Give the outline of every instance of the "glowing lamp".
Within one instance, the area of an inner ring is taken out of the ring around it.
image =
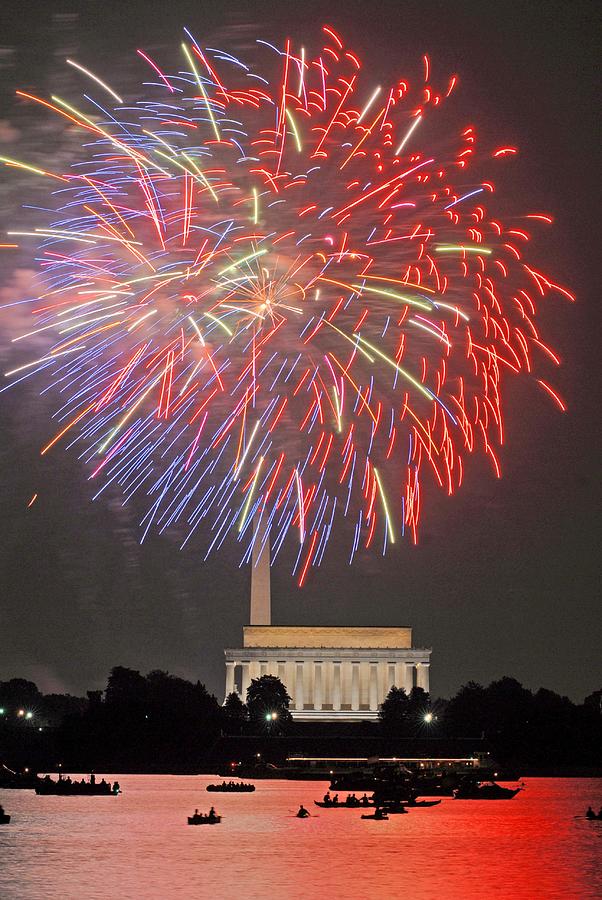
[[[424,721],[427,723],[431,723],[433,720],[433,715],[431,712],[427,712],[424,717]]]

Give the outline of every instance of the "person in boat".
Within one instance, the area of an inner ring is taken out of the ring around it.
[[[378,820],[382,820],[387,818],[385,811],[382,807],[377,807],[374,814],[374,818]]]
[[[369,801],[367,796],[365,792],[364,794],[359,802],[361,806],[365,807],[369,806]]]
[[[112,792],[116,794],[120,792],[120,786],[119,782],[115,781],[112,788]]]
[[[590,804],[587,810],[585,816],[586,818],[591,819],[596,819],[596,815],[593,809]]]
[[[344,802],[345,802],[345,806],[348,807],[352,806],[352,798],[350,794],[348,794]]]
[[[209,821],[216,821],[218,817],[217,816],[216,812],[213,806],[212,806],[209,811],[208,816]]]
[[[0,806],[0,816],[4,816],[5,815],[5,811],[1,803]]]
[[[336,793],[332,799],[332,802],[334,806],[337,806],[339,802],[339,797]]]
[[[329,792],[328,792],[323,796],[323,801],[326,806],[331,806],[332,804],[332,800]]]
[[[309,813],[307,809],[301,804],[298,811],[296,815],[297,815],[298,818],[304,818],[309,817]]]

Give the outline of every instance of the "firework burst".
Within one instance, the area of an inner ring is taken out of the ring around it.
[[[528,374],[562,409],[563,403],[547,382],[531,373],[544,360],[559,362],[536,330],[536,302],[552,291],[571,295],[523,260],[529,224],[551,220],[537,213],[507,227],[491,213],[494,185],[472,173],[483,170],[473,127],[462,127],[453,139],[437,138],[438,112],[457,86],[455,76],[436,84],[427,57],[416,85],[402,78],[390,87],[376,86],[335,32],[325,27],[318,52],[259,41],[252,63],[199,44],[189,32],[181,48],[182,70],[170,74],[145,52],[137,52],[152,81],[145,84],[144,99],[124,101],[114,89],[78,63],[67,61],[95,89],[85,105],[18,92],[23,99],[50,109],[84,134],[84,153],[70,171],[58,172],[3,157],[3,162],[52,182],[54,210],[45,226],[8,232],[7,241],[33,237],[40,243],[40,269],[31,328],[15,340],[50,339],[43,356],[8,374],[15,382],[38,373],[59,391],[58,428],[41,453],[61,443],[78,448],[99,493],[117,483],[127,499],[138,493],[149,497],[141,530],[183,528],[185,545],[203,522],[208,554],[233,533],[243,543],[243,562],[249,560],[254,539],[269,530],[275,557],[288,536],[299,545],[294,570],[300,584],[322,559],[333,528],[348,520],[351,560],[360,545],[385,548],[406,534],[416,541],[426,476],[449,495],[461,486],[467,456],[483,451],[499,476],[497,450],[504,440],[500,390],[508,374]],[[512,156],[516,149],[502,146],[483,154],[484,161]]]

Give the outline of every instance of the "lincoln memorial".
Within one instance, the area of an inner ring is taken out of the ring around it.
[[[415,685],[429,692],[429,671],[431,650],[412,647],[412,630],[408,627],[299,627],[275,626],[271,625],[270,560],[269,540],[264,538],[263,543],[255,539],[252,563],[250,625],[243,628],[243,649],[226,649],[226,696],[236,690],[244,702],[251,679],[267,674],[277,676],[287,688],[292,700],[291,711],[297,720],[355,720],[376,718],[379,706],[392,686],[403,687],[408,694]]]

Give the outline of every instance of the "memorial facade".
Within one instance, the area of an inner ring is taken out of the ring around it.
[[[244,702],[251,679],[267,674],[277,676],[287,688],[292,700],[290,708],[295,718],[301,720],[355,720],[376,718],[379,706],[392,686],[403,687],[408,693],[415,685],[429,692],[430,648],[413,648],[411,627],[298,627],[272,626],[271,618],[269,541],[265,538],[262,544],[256,540],[252,563],[251,608],[250,625],[243,628],[243,648],[225,650],[226,672],[226,695],[236,691]]]

